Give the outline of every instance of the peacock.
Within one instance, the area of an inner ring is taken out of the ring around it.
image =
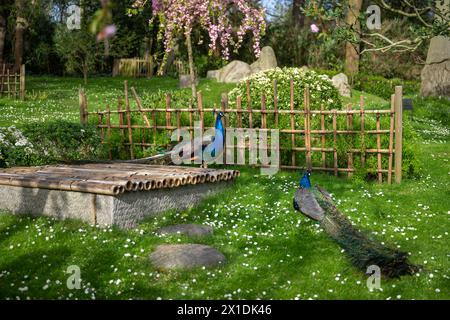
[[[214,127],[215,131],[214,136],[208,135],[196,138],[192,141],[188,141],[185,143],[191,143],[193,147],[191,150],[191,154],[187,155],[183,155],[183,158],[194,160],[197,154],[202,153],[206,150],[210,151],[211,157],[216,160],[223,152],[225,140],[225,131],[223,123],[223,119],[226,115],[221,111],[217,112],[213,110],[213,115],[216,115],[215,125]],[[169,150],[169,151],[150,157],[126,161],[126,162],[137,163],[168,165],[172,164],[172,155],[175,150]],[[207,163],[203,161],[202,167],[207,167]]]
[[[374,265],[379,267],[382,275],[389,278],[394,278],[415,273],[419,268],[408,261],[408,254],[388,247],[384,245],[375,239],[359,230],[337,209],[330,195],[323,189],[318,186],[312,187],[310,179],[311,171],[307,170],[300,180],[300,186],[296,192],[293,201],[293,205],[295,210],[299,211],[314,221],[318,221],[326,233],[343,248],[350,259],[353,265],[365,272],[369,266]]]

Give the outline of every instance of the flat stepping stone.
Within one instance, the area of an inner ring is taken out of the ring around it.
[[[150,254],[149,258],[154,267],[161,270],[186,269],[190,269],[202,267],[215,267],[226,262],[226,259],[224,255],[210,246],[197,244],[177,244],[173,245],[169,244],[159,245],[154,252]]]
[[[156,231],[157,234],[164,235],[173,235],[180,234],[191,237],[201,237],[208,236],[213,234],[213,229],[211,226],[195,224],[181,224],[179,225],[174,225],[161,228]]]

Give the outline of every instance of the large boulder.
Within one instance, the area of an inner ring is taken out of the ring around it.
[[[207,71],[207,79],[211,79],[218,80],[218,75],[219,77],[220,70],[211,70]]]
[[[190,88],[191,86],[191,79],[190,75],[180,75],[179,78],[179,87],[182,88]],[[195,84],[198,85],[199,81],[197,77],[195,80]]]
[[[332,82],[333,84],[339,92],[340,95],[346,97],[351,97],[351,88],[348,82],[348,78],[344,73],[340,73],[332,77]]]
[[[421,73],[421,92],[422,96],[445,96],[450,97],[450,38],[442,36],[438,36],[431,39],[427,57],[426,64]]]
[[[264,71],[272,69],[277,67],[277,61],[276,56],[274,51],[271,46],[267,46],[263,48],[262,48],[260,56],[250,67],[251,67],[252,74],[255,73]]]
[[[217,81],[225,83],[236,83],[247,77],[251,75],[251,70],[250,65],[244,62],[237,60],[231,62],[220,70],[217,76]]]

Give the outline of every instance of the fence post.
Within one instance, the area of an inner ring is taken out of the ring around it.
[[[23,64],[20,69],[20,99],[23,100],[25,99],[25,65]]]
[[[305,122],[305,137],[306,159],[306,166],[308,170],[312,169],[311,152],[311,133],[310,122],[311,118],[310,111],[310,95],[309,88],[305,86],[304,93],[304,103],[305,119],[304,124]]]
[[[396,183],[401,183],[402,179],[402,120],[402,98],[403,100],[402,93],[402,86],[395,86],[395,101],[394,105],[395,111],[395,179]]]
[[[81,87],[79,90],[79,99],[80,117],[80,123],[83,124],[87,124],[88,120],[87,107],[87,101],[84,90]]]

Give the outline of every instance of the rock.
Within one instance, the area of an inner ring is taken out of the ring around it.
[[[236,83],[245,78],[251,75],[251,70],[250,65],[244,62],[237,60],[230,63],[226,66],[219,70],[217,79],[219,82],[230,83]]]
[[[348,82],[348,78],[343,72],[332,77],[332,82],[333,84],[339,92],[341,96],[350,97],[351,97],[351,88]]]
[[[218,80],[218,77],[220,70],[209,70],[207,73],[207,79],[211,79]]]
[[[182,224],[178,225],[174,225],[161,228],[156,231],[157,234],[164,235],[170,235],[181,234],[186,236],[195,237],[199,237],[208,236],[213,234],[213,229],[211,226],[194,224]]]
[[[301,67],[300,70],[304,71],[308,71],[309,69],[309,67],[305,65]]]
[[[190,88],[191,86],[191,80],[190,75],[180,75],[179,78],[179,87],[182,88]],[[199,82],[198,78],[197,77],[195,81],[196,83],[197,86]]]
[[[255,73],[264,71],[272,69],[277,67],[277,61],[276,56],[274,51],[271,46],[267,46],[263,48],[262,48],[260,56],[250,67],[251,67],[252,74]]]
[[[226,259],[224,255],[213,248],[209,246],[197,244],[178,244],[172,245],[167,244],[163,245],[159,245],[153,253],[151,253],[149,257],[150,261],[155,268],[162,270],[185,269],[190,269],[202,267],[214,267],[225,263]]]
[[[426,64],[421,73],[421,96],[450,96],[450,38],[441,36],[436,37],[432,38],[430,44],[427,56]]]

